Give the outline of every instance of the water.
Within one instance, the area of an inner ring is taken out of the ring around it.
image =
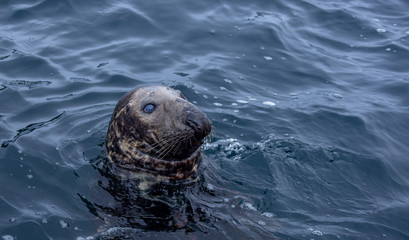
[[[207,1],[128,1],[56,0],[18,1],[2,0],[0,4],[0,144],[0,236],[4,239],[82,239],[95,236],[161,239],[409,239],[409,129],[409,14],[409,4],[405,1]],[[122,196],[111,202],[110,208],[118,207],[107,223],[97,217],[99,208],[111,200],[96,182],[112,183],[112,179],[102,171],[104,139],[111,114],[116,103],[123,94],[143,84],[161,84],[178,88],[211,118],[213,123],[212,139],[203,149],[205,167],[200,182],[172,196],[165,196],[165,205],[150,209],[128,185],[121,189],[113,187],[107,190]],[[180,228],[166,226],[166,211],[179,214]],[[147,220],[152,214],[158,218],[156,224]]]

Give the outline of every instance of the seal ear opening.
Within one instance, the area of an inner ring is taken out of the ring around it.
[[[185,100],[187,100],[187,99],[180,90],[175,90],[179,95],[179,97]]]

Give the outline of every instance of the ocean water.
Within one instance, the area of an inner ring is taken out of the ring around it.
[[[409,239],[409,2],[403,0],[381,1],[318,1],[314,0],[264,1],[200,1],[14,0],[1,0],[0,8],[0,238],[5,240],[44,239],[241,239]],[[134,192],[132,184],[119,184],[103,168],[105,134],[114,106],[123,94],[139,86],[149,84],[167,85],[178,89],[209,116],[213,125],[212,137],[203,148],[203,171],[199,182],[179,192],[149,201]]]

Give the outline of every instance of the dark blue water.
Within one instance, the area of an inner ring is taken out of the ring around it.
[[[381,1],[262,1],[190,1],[1,0],[0,7],[0,236],[4,239],[90,239],[94,236],[136,239],[409,239],[409,2],[403,0]],[[199,182],[174,196],[164,196],[166,204],[152,209],[132,191],[132,186],[102,189],[102,185],[115,182],[103,171],[104,139],[111,114],[116,103],[123,94],[143,84],[161,84],[179,89],[212,119],[213,127],[212,139],[203,147],[204,169]],[[166,226],[167,216],[181,214],[183,224],[177,228]],[[156,222],[148,221],[150,216],[156,216]]]

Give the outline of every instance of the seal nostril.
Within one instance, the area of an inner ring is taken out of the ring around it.
[[[199,130],[199,123],[198,123],[191,119],[187,118],[186,119],[185,121],[186,125],[187,125],[192,128],[195,132]]]

